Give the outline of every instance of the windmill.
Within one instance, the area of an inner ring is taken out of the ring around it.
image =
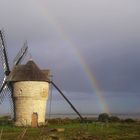
[[[20,126],[27,126],[27,125],[35,127],[39,125],[44,125],[45,123],[45,117],[46,103],[48,99],[49,87],[51,83],[56,89],[68,103],[71,107],[77,114],[80,118],[82,120],[84,119],[81,115],[73,105],[63,93],[56,85],[53,81],[50,80],[50,70],[42,70],[37,66],[33,60],[29,60],[25,65],[21,64],[22,61],[26,55],[28,50],[27,42],[25,42],[23,46],[15,58],[14,61],[12,70],[10,70],[5,41],[4,33],[0,30],[0,55],[2,63],[4,74],[3,80],[1,81],[0,94],[0,103],[4,103],[4,97],[5,99],[8,93],[13,105],[13,110],[15,125]],[[5,91],[7,89],[9,92]]]

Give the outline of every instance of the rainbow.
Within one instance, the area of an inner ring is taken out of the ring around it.
[[[41,11],[44,16],[45,18],[46,16],[47,24],[49,21],[50,27],[51,25],[53,29],[59,33],[59,34],[66,43],[70,46],[71,46],[74,51],[76,56],[78,59],[79,63],[80,63],[83,70],[90,82],[93,89],[93,91],[95,91],[96,96],[97,96],[101,111],[102,112],[109,113],[109,108],[105,100],[105,98],[100,90],[99,85],[97,81],[96,77],[91,70],[91,69],[83,55],[79,48],[80,47],[78,47],[72,42],[68,36],[68,35],[60,25],[58,25],[56,21],[49,15],[48,14],[48,13],[45,7],[46,3],[44,2],[47,2],[42,0],[43,3],[42,4],[39,0],[37,6],[39,6],[40,4],[41,8],[40,6]]]

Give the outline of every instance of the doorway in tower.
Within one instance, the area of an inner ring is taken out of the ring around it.
[[[38,125],[38,116],[37,112],[33,112],[32,116],[31,117],[32,122],[31,120],[31,126],[33,127],[37,127]]]

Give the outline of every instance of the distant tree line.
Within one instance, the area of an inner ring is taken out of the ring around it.
[[[132,123],[137,121],[131,118],[123,119],[118,118],[120,117],[114,116],[110,116],[110,115],[106,113],[102,113],[96,118],[84,118],[86,123],[99,122],[105,122],[103,123],[111,122],[115,122],[128,123]],[[46,119],[46,124],[64,124],[77,123],[81,122],[79,118],[72,119],[70,118],[55,118],[53,119]],[[14,122],[13,121],[10,116],[3,116],[1,117],[0,118],[0,125],[13,125]]]
[[[135,122],[135,120],[131,118],[123,119],[118,118],[120,117],[114,116],[109,116],[109,114],[105,113],[101,113],[100,115],[99,113],[98,120],[100,122],[124,122],[128,123]]]

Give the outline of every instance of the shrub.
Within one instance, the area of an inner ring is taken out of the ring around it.
[[[103,122],[108,122],[109,120],[109,115],[106,113],[101,113],[103,114],[99,114],[98,119],[98,121]]]
[[[109,121],[112,122],[119,122],[120,120],[120,118],[116,116],[111,116],[110,118],[109,116]]]
[[[130,123],[132,123],[136,121],[130,118],[126,118],[128,119],[123,120],[123,122]]]

